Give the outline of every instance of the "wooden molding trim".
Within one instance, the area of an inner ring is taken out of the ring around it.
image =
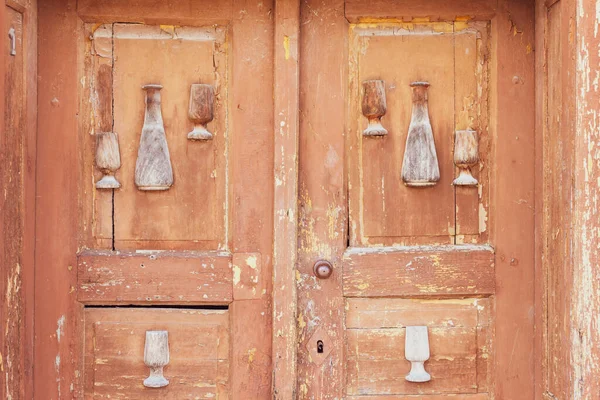
[[[89,250],[78,255],[78,283],[77,298],[80,302],[90,304],[145,304],[151,302],[155,304],[183,303],[196,304],[230,304],[233,299],[233,278],[231,265],[232,257],[230,253],[222,252],[209,252],[203,253],[187,252],[115,252],[100,250]],[[184,276],[190,279],[180,279]]]
[[[272,349],[273,387],[273,399],[296,399],[296,354],[297,348],[296,309],[297,305],[296,282],[297,236],[298,166],[299,118],[299,85],[298,42],[300,23],[300,2],[296,0],[275,0],[274,87],[275,132],[274,173],[274,236],[273,277],[273,345]]]
[[[468,295],[490,295],[495,293],[494,251],[489,245],[465,245],[457,246],[386,248],[349,248],[344,255],[343,266],[344,295],[350,297],[386,297]]]

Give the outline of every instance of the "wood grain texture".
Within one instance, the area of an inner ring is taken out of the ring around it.
[[[38,134],[36,219],[35,276],[35,334],[34,393],[50,400],[84,396],[80,390],[81,358],[78,343],[81,337],[82,306],[76,302],[75,290],[77,283],[76,253],[78,249],[79,204],[78,200],[80,173],[81,138],[78,134],[77,110],[79,105],[77,93],[81,83],[79,79],[83,66],[79,63],[77,55],[83,40],[75,11],[76,1],[41,1],[38,10],[38,31],[41,38],[37,60],[39,64],[37,107],[40,130]],[[89,179],[88,184],[93,186],[93,181]]]
[[[429,400],[486,400],[490,397],[485,393],[483,394],[464,394],[442,395],[427,395],[426,399]],[[419,395],[382,395],[372,396],[367,395],[363,396],[349,396],[346,398],[353,400],[412,400],[423,399],[423,396]]]
[[[227,231],[229,205],[226,184],[230,171],[227,166],[229,157],[227,113],[228,96],[227,53],[223,44],[225,40],[225,28],[220,26],[198,28],[182,27],[165,27],[134,24],[114,24],[114,67],[113,71],[114,131],[120,135],[122,165],[120,172],[122,188],[114,194],[114,247],[119,250],[135,249],[212,250],[228,248]],[[160,92],[162,114],[173,174],[174,185],[167,191],[139,191],[133,183],[134,167],[137,172],[137,149],[144,124],[145,94],[141,87],[151,83],[163,85]],[[199,82],[214,84],[216,88],[215,120],[210,124],[215,138],[208,142],[188,141],[187,134],[194,125],[187,117],[190,85]]]
[[[297,398],[296,375],[297,331],[296,324],[297,307],[296,272],[298,225],[298,152],[299,130],[299,59],[298,48],[300,16],[300,1],[276,0],[275,5],[275,35],[274,68],[275,77],[274,100],[275,118],[274,122],[275,140],[275,149],[274,160],[274,244],[273,273],[273,399],[282,399]]]
[[[230,399],[237,400],[270,398],[272,387],[272,306],[270,296],[273,289],[274,222],[273,195],[274,132],[273,95],[274,19],[274,1],[236,1],[233,5],[230,42],[231,60],[228,64],[228,73],[230,77],[230,100],[228,109],[232,156],[229,163],[232,173],[230,183],[231,215],[236,216],[229,221],[232,253],[261,253],[261,269],[259,281],[264,283],[267,296],[252,300],[236,300],[231,304],[232,320],[232,354]]]
[[[97,304],[229,304],[233,297],[233,278],[230,254],[213,252],[204,253],[188,252],[150,252],[144,253],[95,251],[91,250],[78,255],[78,273],[77,298],[79,302]]]
[[[348,84],[348,23],[344,16],[344,0],[329,1],[309,0],[301,2],[299,46],[300,60],[300,86],[299,191],[299,210],[297,276],[298,296],[297,326],[299,351],[298,362],[297,399],[341,399],[344,395],[344,353],[343,304],[341,262],[342,255],[347,245],[347,186],[345,180],[345,130]],[[309,353],[317,344],[310,340],[318,329],[327,337],[323,345],[332,351],[321,363],[312,362]],[[330,261],[333,266],[333,273],[327,280],[317,279],[312,269],[315,262],[322,259]],[[356,106],[360,117],[364,120],[359,106]]]
[[[130,398],[159,399],[204,398],[227,398],[229,355],[229,311],[161,309],[100,309],[88,308],[85,313],[85,364],[84,377],[86,398]],[[171,382],[168,386],[158,389],[145,388],[142,383],[149,373],[149,369],[144,362],[144,352],[146,331],[164,330],[168,332],[170,361],[164,369],[164,375]]]
[[[136,0],[132,2],[124,3],[118,0],[85,0],[77,2],[77,15],[87,22],[141,22],[149,24],[163,23],[182,25],[195,24],[200,25],[225,22],[232,18],[234,0],[214,2],[210,0],[187,0],[175,3],[150,0]]]
[[[574,399],[596,398],[600,392],[600,381],[594,377],[600,366],[600,332],[597,328],[600,323],[600,283],[597,272],[597,267],[600,262],[598,251],[600,244],[599,218],[600,212],[597,205],[600,200],[600,155],[597,151],[597,147],[600,143],[600,95],[597,80],[600,75],[600,5],[598,1],[584,0],[576,3],[576,41],[575,132],[575,148],[574,190],[576,204],[573,209],[574,228],[573,233],[573,285],[570,290],[573,295],[570,313],[563,316],[570,315],[570,333],[571,359],[573,363],[573,372],[571,377],[572,387],[568,396]]]
[[[351,78],[349,126],[352,133],[347,140],[349,178],[351,246],[382,246],[424,244],[446,244],[454,242],[455,224],[453,177],[454,167],[452,157],[454,108],[454,98],[447,95],[455,90],[454,75],[451,68],[454,58],[454,29],[452,23],[385,25],[377,26],[366,24],[353,26],[351,32],[350,68]],[[428,108],[439,167],[440,180],[435,186],[417,189],[406,186],[401,176],[404,158],[419,160],[419,151],[411,151],[405,156],[412,110],[412,89],[410,85],[416,81],[428,81],[431,85],[428,90]],[[381,121],[390,133],[384,137],[362,137],[364,119],[360,107],[360,83],[366,79],[383,79],[386,84],[387,112]]]
[[[535,140],[534,131],[535,127],[534,56],[532,49],[534,42],[534,9],[532,3],[512,0],[503,0],[498,3],[498,14],[492,23],[491,35],[493,39],[492,50],[496,57],[492,62],[490,107],[492,111],[491,126],[493,165],[490,198],[490,241],[494,244],[496,252],[496,307],[493,345],[495,349],[493,360],[494,382],[493,391],[496,398],[533,398],[534,392],[534,281],[534,230]]]
[[[480,246],[467,245],[461,246],[386,248],[371,249],[367,248],[351,248],[344,254],[343,269],[344,295],[352,297],[407,296],[415,296],[432,295],[436,296],[490,294],[495,293],[494,272],[494,254],[492,249],[484,245]]]
[[[2,84],[2,99],[0,103],[2,131],[0,135],[0,186],[3,194],[0,198],[0,295],[3,300],[0,306],[0,319],[2,323],[2,334],[0,338],[0,370],[4,371],[3,382],[0,392],[1,398],[22,398],[25,380],[25,347],[20,345],[26,337],[27,328],[25,316],[26,304],[24,281],[24,268],[32,266],[23,264],[24,258],[26,195],[26,175],[27,161],[25,157],[27,143],[25,138],[26,124],[26,100],[25,65],[24,18],[22,14],[2,4],[0,15],[0,28],[4,33],[13,28],[15,55],[11,55],[11,41],[7,36],[0,42],[2,51],[0,77]]]
[[[377,19],[393,19],[400,20],[404,18],[428,18],[432,20],[453,20],[457,17],[470,16],[471,18],[484,19],[491,19],[495,13],[497,2],[490,0],[471,0],[456,2],[450,2],[442,0],[433,0],[426,2],[406,0],[377,0],[366,2],[362,0],[348,0],[345,4],[345,15],[349,21],[354,23],[363,21],[368,22]]]
[[[459,393],[474,393],[478,391],[478,381],[487,382],[487,372],[478,365],[484,360],[477,356],[480,351],[486,352],[485,344],[488,339],[488,332],[480,329],[489,325],[489,301],[485,299],[439,300],[378,299],[346,299],[347,315],[346,319],[348,360],[346,368],[347,374],[347,392],[348,396],[367,395],[383,395]],[[431,381],[424,383],[407,382],[404,377],[410,369],[410,365],[405,356],[405,336],[406,326],[427,326],[429,331],[430,357],[425,363],[425,368],[431,375]]]

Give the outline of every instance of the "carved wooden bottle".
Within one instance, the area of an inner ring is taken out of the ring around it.
[[[412,100],[413,104],[412,113],[406,144],[402,169],[402,179],[407,186],[412,186],[419,187],[436,185],[440,178],[440,174],[437,155],[428,110],[428,96],[427,91],[430,84],[426,82],[415,82],[411,84],[412,90]]]
[[[141,190],[167,190],[173,183],[173,174],[168,146],[164,128],[161,110],[161,97],[160,92],[162,85],[149,84],[142,87],[146,92],[146,105],[145,118],[139,145],[135,173],[135,184]]]

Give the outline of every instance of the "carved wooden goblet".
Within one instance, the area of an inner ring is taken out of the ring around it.
[[[388,131],[381,125],[381,119],[385,114],[387,110],[385,91],[385,82],[382,80],[368,80],[363,82],[363,88],[362,111],[364,116],[368,118],[368,127],[363,131],[363,135],[368,136],[380,136],[387,135]]]
[[[479,162],[478,141],[477,131],[471,130],[459,130],[455,132],[455,139],[454,160],[455,164],[460,170],[459,175],[453,182],[454,185],[461,186],[474,186],[478,185],[478,181],[472,176],[470,168]]]
[[[188,133],[188,139],[195,140],[209,140],[213,138],[213,134],[208,131],[206,125],[214,119],[214,103],[215,97],[214,88],[212,85],[204,84],[192,84],[190,94],[189,117],[191,121],[195,124],[194,129]]]
[[[405,378],[408,382],[426,382],[431,380],[431,375],[425,371],[424,362],[430,358],[430,353],[427,326],[406,326],[405,347],[405,358],[411,362],[411,369],[409,373]]]
[[[120,188],[120,184],[114,175],[121,165],[118,137],[116,133],[112,132],[100,132],[96,134],[96,153],[95,160],[97,168],[105,175],[96,183],[96,188],[101,189],[115,189]]]
[[[150,376],[143,381],[144,386],[152,388],[158,388],[167,386],[170,382],[163,376],[163,369],[169,362],[168,331],[146,331],[146,337],[144,355],[144,364],[150,368]]]

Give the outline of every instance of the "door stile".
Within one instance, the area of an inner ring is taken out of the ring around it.
[[[296,399],[296,365],[297,341],[296,316],[297,310],[296,275],[298,219],[298,153],[299,131],[299,59],[298,48],[300,5],[299,0],[275,0],[274,98],[274,214],[273,277],[273,308],[272,345],[273,391],[272,395],[274,399]]]

